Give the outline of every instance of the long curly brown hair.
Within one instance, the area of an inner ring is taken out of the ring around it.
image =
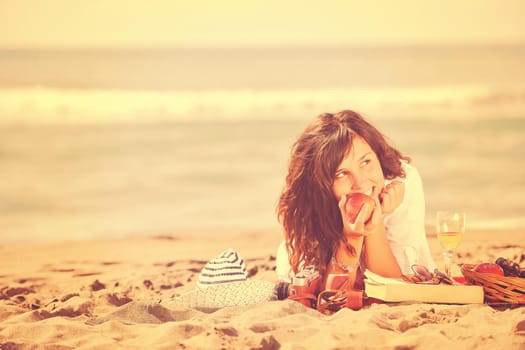
[[[350,110],[344,110],[336,114],[326,113],[322,114],[307,127],[292,146],[286,183],[279,199],[277,210],[278,217],[285,230],[290,263],[294,272],[297,273],[301,264],[317,266],[323,273],[334,251],[343,237],[343,225],[337,201],[332,192],[335,173],[352,143],[353,137],[358,136],[365,140],[378,157],[384,177],[388,179],[405,176],[401,163],[402,159],[409,162],[410,158],[403,155],[396,149],[390,145],[380,131],[363,119],[362,115]]]

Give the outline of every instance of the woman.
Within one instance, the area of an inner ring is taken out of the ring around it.
[[[409,272],[411,265],[416,263],[424,265],[433,270],[435,266],[431,256],[425,234],[424,219],[424,199],[421,179],[416,169],[409,164],[410,159],[388,144],[383,135],[356,112],[345,110],[335,114],[324,113],[305,129],[293,146],[285,186],[278,203],[278,217],[285,230],[285,241],[280,245],[277,255],[277,274],[280,279],[287,281],[304,266],[315,265],[323,275],[327,273],[347,273],[353,282],[356,277],[356,271],[367,269],[386,277],[398,277]],[[344,209],[348,194],[356,192],[368,194],[375,200],[372,216],[367,221],[364,212],[371,208],[362,208],[354,223],[349,219]]]

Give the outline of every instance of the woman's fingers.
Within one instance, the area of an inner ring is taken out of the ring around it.
[[[389,211],[392,206],[392,197],[390,193],[388,192],[384,192],[382,196],[382,200],[381,205],[382,211],[385,213],[389,212]]]
[[[382,204],[381,202],[382,213],[391,213],[402,203],[404,195],[405,186],[403,182],[399,181],[394,181],[387,185],[386,185],[381,194]]]
[[[339,207],[343,223],[344,231],[345,232],[354,232],[356,228],[354,223],[352,223],[346,212],[345,207],[347,196],[343,195],[338,203],[338,207]]]
[[[345,194],[338,203],[338,206],[340,210],[343,222],[344,231],[346,235],[361,236],[366,236],[373,232],[382,219],[382,211],[381,204],[377,198],[374,198],[375,204],[367,202],[364,203],[357,215],[353,223],[346,213],[345,206],[347,197]]]
[[[372,210],[372,217],[374,217],[375,209],[371,207],[371,204],[365,202],[361,208],[353,224],[347,217],[348,226],[350,229],[351,234],[356,235],[364,236],[368,235],[367,225],[372,219],[367,220],[369,217],[370,210]]]
[[[362,222],[362,218],[360,221],[360,217],[363,211],[361,210],[356,218],[354,222],[351,221],[346,212],[345,206],[347,198],[347,196],[343,195],[338,203],[338,207],[339,207],[343,223],[343,227],[345,234],[356,235],[362,235],[364,230],[364,226]]]

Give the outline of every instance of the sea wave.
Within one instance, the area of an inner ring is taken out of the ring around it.
[[[521,118],[525,116],[525,86],[494,87],[479,85],[403,88],[299,89],[263,89],[162,91],[144,90],[90,90],[35,87],[0,89],[0,124],[65,123],[78,124],[87,123],[115,123],[124,122],[141,123],[164,122],[210,122],[308,119],[322,112],[351,108],[378,119],[384,118],[425,119],[445,119],[450,118],[467,120],[485,118]]]

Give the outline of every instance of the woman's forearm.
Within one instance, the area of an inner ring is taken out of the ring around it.
[[[400,277],[402,273],[389,245],[388,242],[384,225],[380,225],[374,233],[365,237],[364,241],[365,249],[365,261],[368,269],[369,269],[373,272],[386,277]]]
[[[384,226],[380,225],[373,233],[367,236],[347,236],[346,242],[342,240],[334,254],[334,260],[328,265],[327,273],[347,273],[350,279],[355,282],[357,268],[360,263],[360,259],[363,249],[365,249],[364,256],[366,267],[373,272],[386,277],[400,277],[402,273],[388,243]],[[352,246],[354,251],[348,249],[348,245]]]

